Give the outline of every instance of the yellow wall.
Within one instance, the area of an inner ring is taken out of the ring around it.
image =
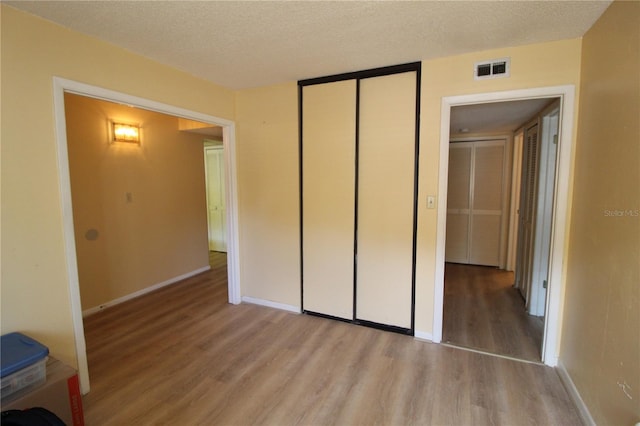
[[[430,332],[433,327],[433,307],[437,213],[437,209],[428,210],[424,201],[428,195],[438,195],[437,202],[441,202],[438,191],[441,103],[442,97],[560,85],[578,85],[581,49],[580,39],[560,41],[480,52],[426,61],[423,62],[422,83],[421,136],[418,241],[418,259],[416,275],[416,329]],[[511,70],[509,78],[474,81],[473,76],[473,66],[475,62],[502,57],[511,57]]]
[[[151,286],[208,266],[207,228],[203,144],[204,136],[179,131],[179,119],[163,114],[71,94],[65,94],[65,107],[77,259],[83,310],[93,308]],[[109,142],[108,120],[140,124],[142,133],[141,144]],[[99,233],[96,239],[86,238],[87,232],[93,229]]]
[[[296,82],[242,91],[237,93],[236,104],[239,205],[241,276],[243,295],[295,306],[300,306],[299,176],[298,161],[298,105]]]
[[[74,365],[75,356],[64,255],[52,106],[52,79],[54,75],[237,121],[239,205],[242,295],[293,305],[300,304],[299,274],[298,137],[297,88],[295,82],[234,93],[112,46],[22,13],[2,5],[2,332],[22,330],[50,345],[53,354]],[[579,83],[581,39],[570,40],[495,50],[424,61],[422,76],[421,157],[420,156],[416,330],[432,332],[436,223],[436,210],[427,210],[424,201],[427,195],[437,195],[438,184],[441,98],[447,96]],[[511,78],[474,81],[472,72],[474,61],[511,56]]]
[[[298,277],[299,257],[297,138],[297,93],[292,84],[240,91],[237,98],[238,147],[241,210],[243,264],[259,267],[254,270],[243,270],[243,294],[284,303],[299,305],[300,293]],[[426,210],[426,195],[438,195],[438,185],[441,97],[449,96],[579,83],[581,40],[569,40],[482,52],[422,62],[421,148],[420,159],[418,229],[418,256],[416,282],[416,330],[432,332],[434,279],[436,239],[436,210]],[[511,56],[511,78],[473,81],[473,65],[476,61]]]
[[[63,234],[53,115],[52,78],[57,76],[228,119],[234,119],[234,92],[118,48],[15,10],[3,4],[1,15],[2,156],[1,173],[2,269],[1,332],[22,331],[47,344],[53,355],[72,365],[76,365],[75,346],[71,316]]]
[[[567,274],[566,300],[561,355],[561,361],[568,371],[597,424],[634,424],[640,420],[640,258],[640,3],[615,1],[583,38],[580,115],[576,150],[573,207]]]

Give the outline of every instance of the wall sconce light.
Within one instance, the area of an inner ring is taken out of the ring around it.
[[[122,123],[112,122],[112,141],[117,142],[140,143],[140,125],[126,124]]]

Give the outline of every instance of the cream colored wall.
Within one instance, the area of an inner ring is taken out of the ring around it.
[[[299,174],[298,163],[298,103],[296,82],[268,87],[238,91],[236,101],[238,175],[239,199],[240,247],[242,295],[294,306],[300,306]]]
[[[237,98],[238,148],[242,234],[243,294],[288,304],[299,306],[300,296],[299,282],[298,171],[297,145],[298,141],[296,85],[290,84],[240,91]],[[447,96],[562,85],[578,85],[581,49],[581,39],[568,40],[481,52],[422,62],[421,125],[421,137],[418,226],[418,258],[416,276],[416,329],[425,332],[432,332],[435,255],[436,245],[436,209],[428,210],[425,202],[427,195],[438,195],[438,184],[441,98]],[[511,78],[473,81],[473,66],[476,61],[511,56]]]
[[[65,257],[53,112],[52,77],[57,76],[228,119],[234,119],[234,96],[233,92],[123,50],[18,11],[1,4],[1,94],[2,112],[1,199],[2,240],[1,244],[2,268],[1,332],[22,331],[47,344],[53,355],[72,365],[77,365]]]
[[[64,255],[52,107],[52,79],[54,75],[225,118],[237,120],[241,278],[243,295],[299,306],[299,245],[297,87],[294,82],[268,87],[232,92],[98,41],[22,13],[2,5],[2,304],[2,332],[17,330],[28,332],[50,346],[53,354],[74,365],[75,356]],[[422,80],[421,145],[419,201],[416,330],[432,331],[436,224],[436,210],[426,210],[426,195],[437,195],[441,97],[446,96],[578,83],[581,42],[577,39],[475,53],[423,62]],[[511,78],[474,81],[472,71],[474,61],[511,56]]]
[[[66,122],[76,247],[81,296],[83,310],[90,309],[154,285],[208,266],[208,254],[203,142],[203,135],[179,131],[178,118],[141,109],[66,93],[65,98]],[[140,124],[142,136],[141,144],[121,143],[109,143],[108,120]],[[97,239],[85,238],[88,230],[97,230]]]
[[[560,361],[568,371],[597,424],[630,425],[640,421],[640,236],[640,28],[640,3],[615,1],[583,38],[580,115],[576,150],[573,207],[567,274],[566,300]]]

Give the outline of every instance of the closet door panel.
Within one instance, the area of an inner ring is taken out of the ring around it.
[[[484,141],[475,143],[472,186],[472,207],[470,249],[469,263],[479,265],[498,266],[500,262],[500,249],[502,216],[505,149],[504,140]]]
[[[351,320],[353,316],[354,241],[355,181],[356,84],[355,80],[337,82],[303,87],[302,167],[303,197],[302,233],[303,267],[303,306],[304,310]]]
[[[475,214],[472,218],[471,226],[473,231],[470,247],[470,264],[490,266],[498,266],[499,262],[501,215],[479,214]]]
[[[505,147],[503,141],[478,142],[475,151],[474,176],[473,199],[473,206],[474,210],[482,210],[501,211],[503,198],[503,176]]]
[[[467,263],[469,258],[469,235],[471,167],[473,144],[469,143],[450,143],[448,179],[447,214],[445,256],[445,262]]]
[[[357,278],[356,315],[358,319],[410,329],[412,307],[413,229],[416,82],[416,73],[409,72],[360,80],[360,119],[357,242]]]
[[[445,262],[462,263],[468,263],[469,253],[469,214],[457,214],[447,213],[446,234],[445,257]]]

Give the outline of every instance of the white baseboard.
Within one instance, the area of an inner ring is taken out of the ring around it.
[[[559,362],[556,368],[561,381],[578,410],[580,416],[584,424],[588,426],[597,426],[578,390],[562,362]]]
[[[414,337],[415,339],[433,342],[433,337],[432,333],[416,330],[414,332]]]
[[[273,308],[291,312],[296,313],[302,313],[300,307],[292,305],[284,304],[263,299],[255,298],[247,296],[243,296],[241,300],[243,303],[247,303],[259,305]]]
[[[130,294],[107,302],[98,306],[97,306],[82,311],[83,318],[101,311],[105,309],[135,298],[139,297],[143,295],[185,279],[196,275],[211,269],[209,265],[206,266],[159,283],[150,286]]]

